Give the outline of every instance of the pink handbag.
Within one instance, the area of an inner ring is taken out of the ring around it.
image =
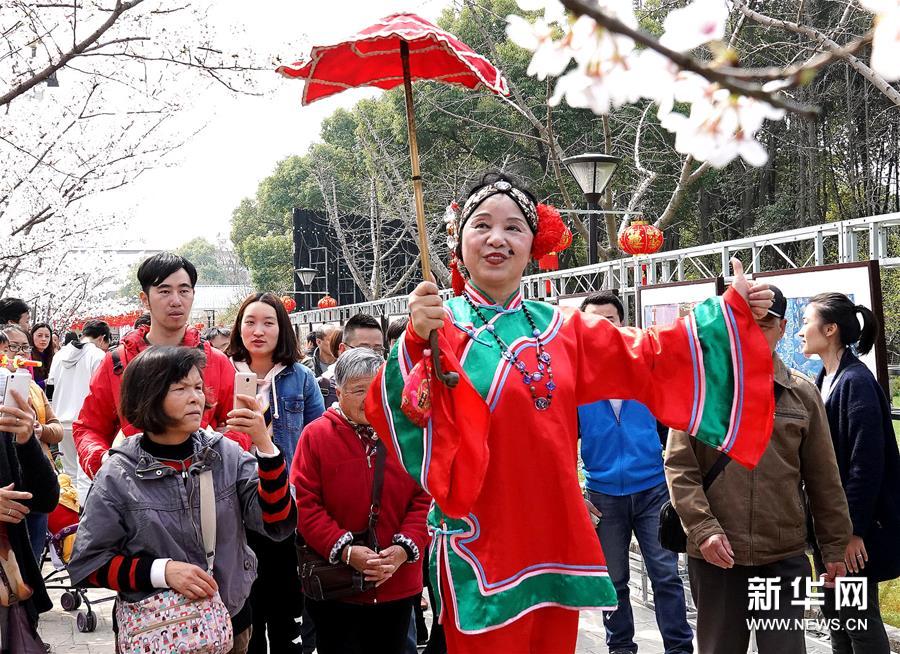
[[[133,603],[117,601],[116,612],[118,627],[118,653],[123,654],[227,654],[233,649],[233,630],[230,615],[218,593],[211,598],[200,600],[190,600],[176,591],[169,589]],[[211,470],[200,474],[201,530],[207,557],[207,570],[212,575],[215,552],[216,530],[214,492]]]

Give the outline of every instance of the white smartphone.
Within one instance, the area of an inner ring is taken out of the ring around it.
[[[15,390],[23,400],[27,402],[32,378],[31,374],[26,370],[18,370],[12,373],[6,374],[0,373],[0,394],[3,398],[3,405],[8,407],[25,408],[19,406],[13,397],[11,391]]]
[[[238,400],[238,395],[244,395],[252,397],[256,397],[257,387],[257,375],[252,372],[236,372],[234,380],[234,400],[233,404],[234,408],[247,408],[243,402]]]

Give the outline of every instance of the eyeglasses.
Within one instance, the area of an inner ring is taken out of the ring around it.
[[[385,348],[380,346],[372,347],[367,345],[353,346],[345,343],[346,349],[353,349],[362,348],[369,349],[383,358],[386,352]]]
[[[26,344],[23,345],[9,344],[8,347],[9,352],[13,353],[26,354],[30,354],[32,351],[32,347]]]

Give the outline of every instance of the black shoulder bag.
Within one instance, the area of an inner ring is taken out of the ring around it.
[[[667,500],[660,509],[659,516],[659,542],[663,548],[676,553],[684,553],[687,549],[687,536],[684,530],[679,517],[671,501]],[[703,489],[705,493],[731,460],[723,451],[703,478]]]
[[[297,538],[297,553],[302,589],[305,596],[316,601],[340,599],[361,593],[374,587],[376,582],[366,581],[363,574],[343,562],[331,563],[320,555],[304,541],[298,531]],[[376,445],[376,457],[371,502],[367,529],[361,532],[353,532],[353,539],[350,545],[368,547],[377,553],[379,549],[375,529],[380,511],[380,503],[384,477],[386,449],[379,440]]]
[[[687,536],[684,531],[681,521],[671,501],[667,500],[660,509],[659,516],[659,542],[663,548],[676,553],[684,553],[687,549]],[[723,451],[703,478],[703,491],[706,492],[731,460]],[[774,388],[774,395],[776,404],[785,387],[776,384]]]

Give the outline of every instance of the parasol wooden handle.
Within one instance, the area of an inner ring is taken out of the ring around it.
[[[424,201],[421,175],[420,170],[412,90],[409,54],[409,45],[401,39],[400,50],[403,72],[409,143],[418,234],[423,275],[427,281],[435,281],[430,266],[427,232],[425,221]],[[444,372],[441,365],[437,331],[432,331],[429,336],[429,340],[434,374],[441,383],[450,388],[456,387],[459,381],[459,375],[454,372]]]
[[[443,372],[441,365],[437,331],[432,331],[429,335],[429,343],[431,351],[432,362],[434,375],[448,388],[455,388],[459,382],[459,375],[455,372]]]

